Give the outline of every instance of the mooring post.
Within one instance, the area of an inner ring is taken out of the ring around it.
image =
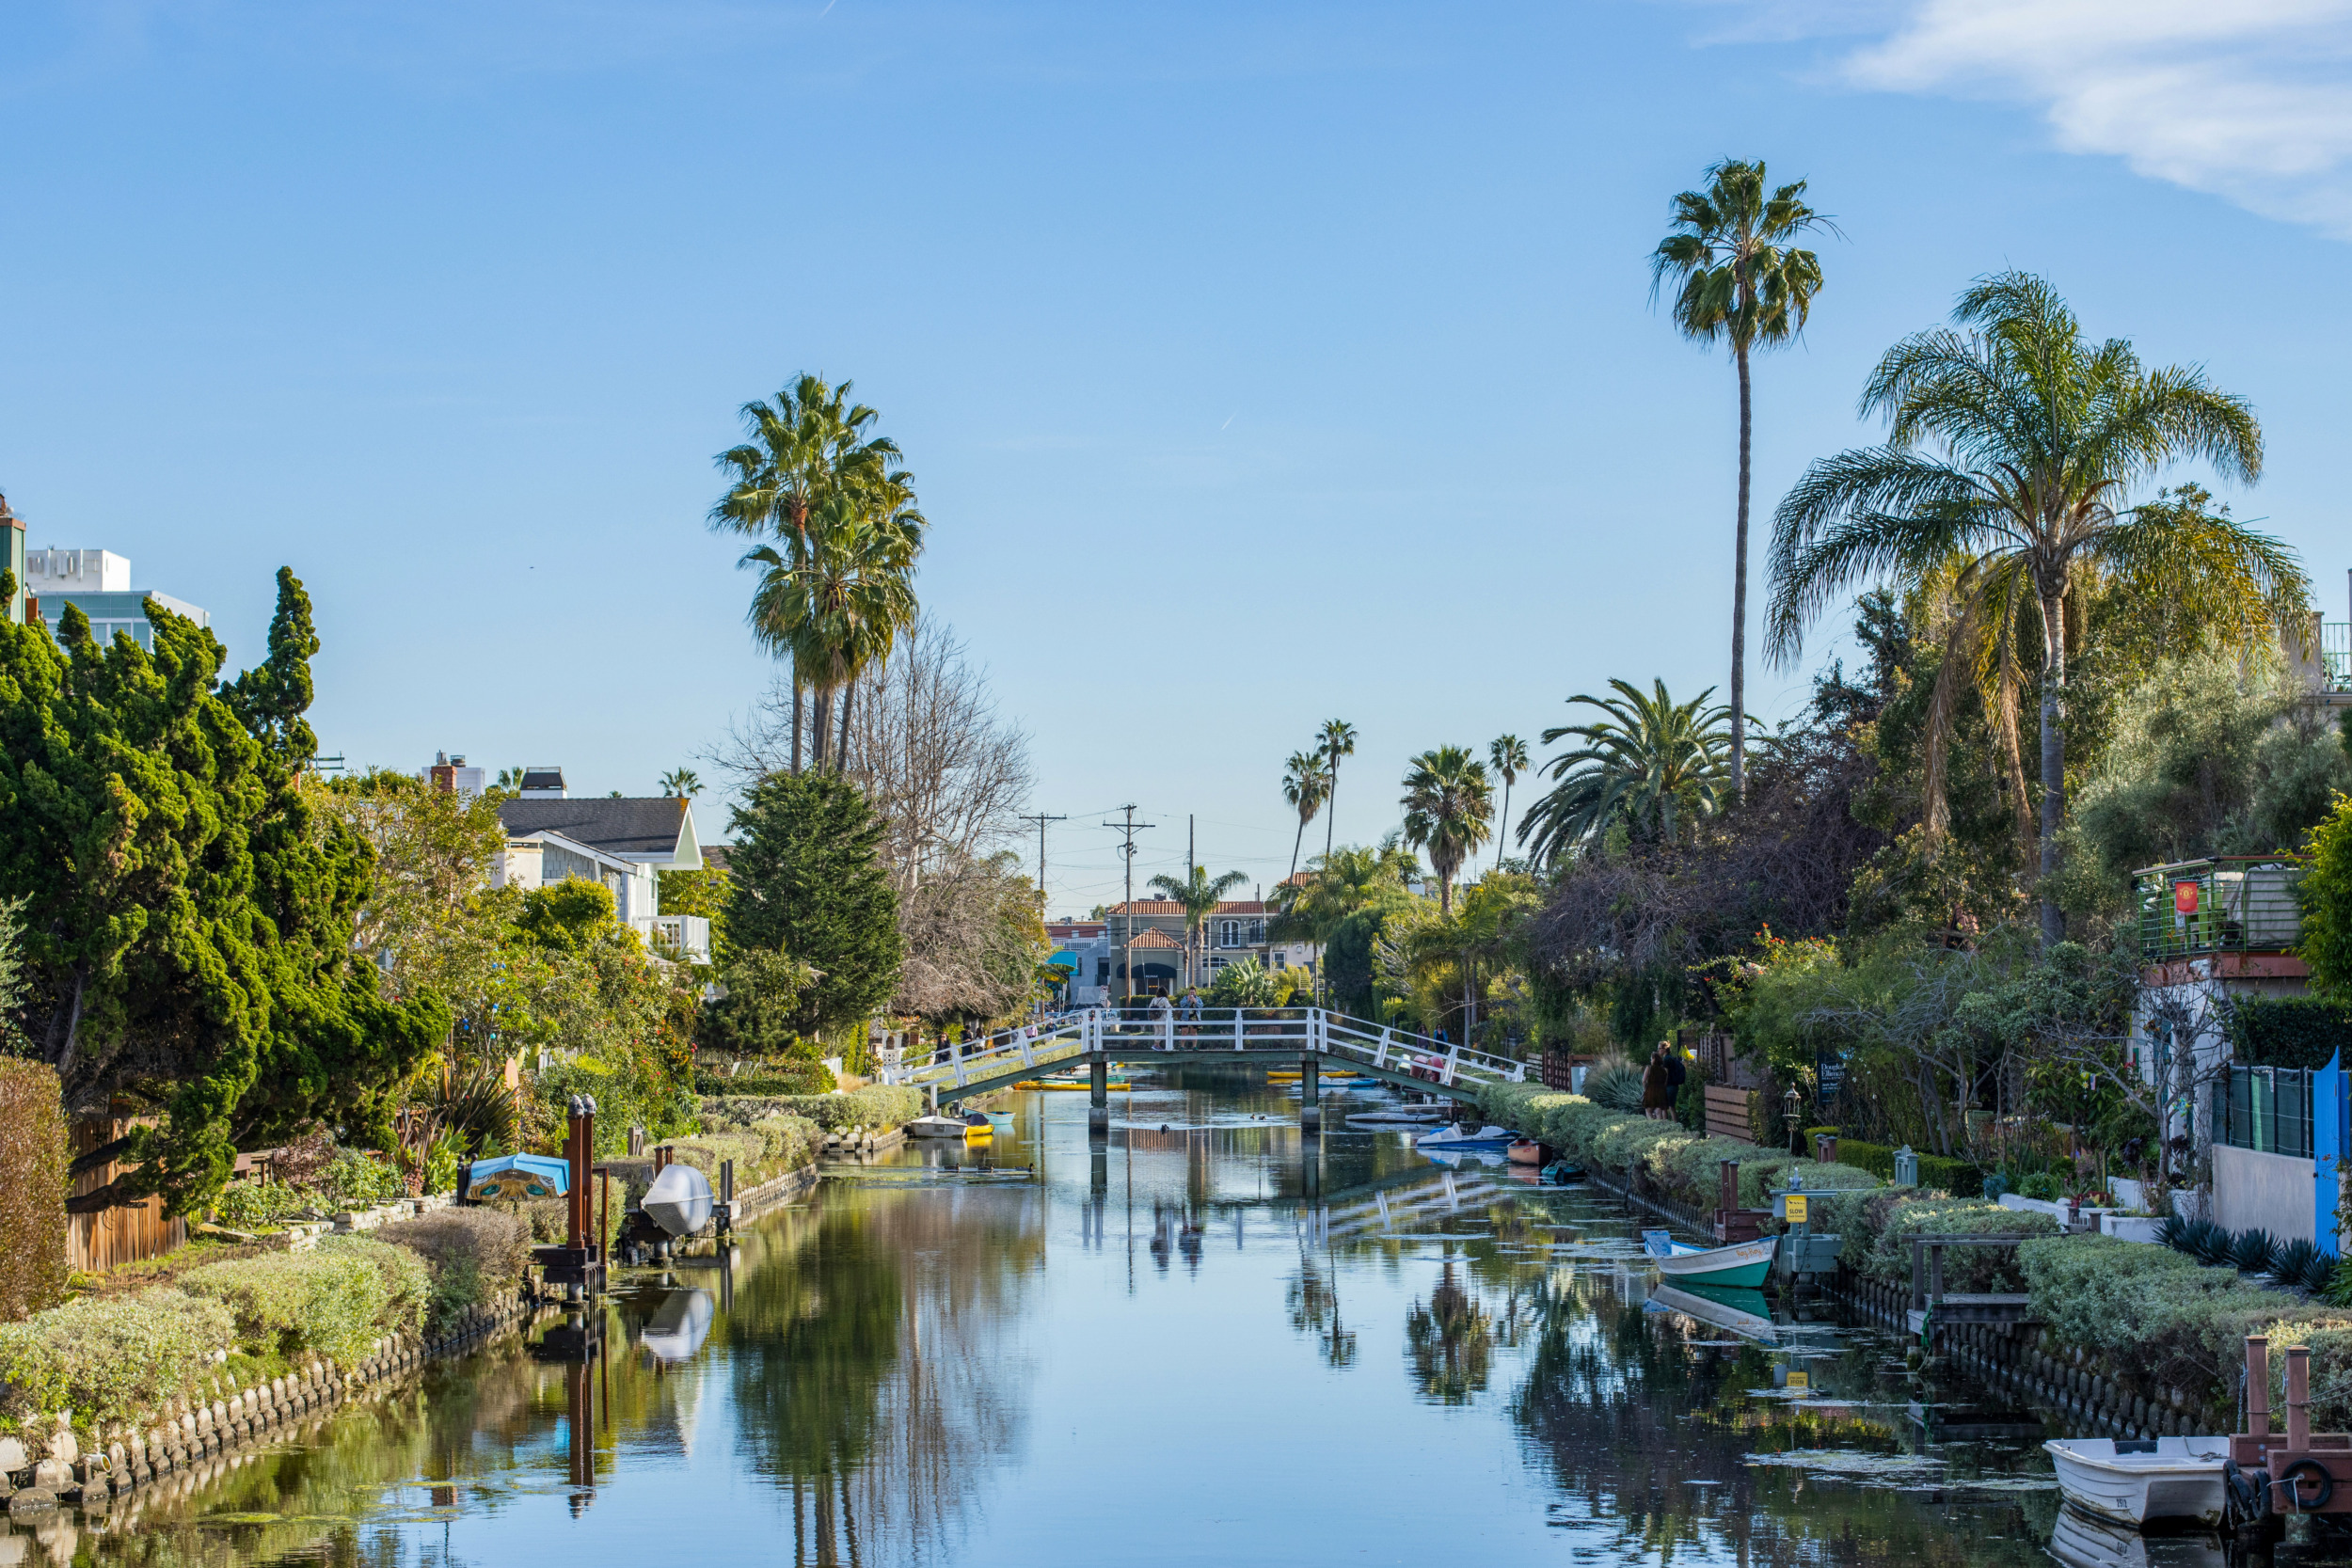
[[[2269,1383],[2267,1336],[2249,1336],[2246,1340],[2247,1359],[2246,1394],[2247,1433],[2258,1437],[2269,1434]]]
[[[1319,1058],[1311,1053],[1301,1056],[1302,1117],[1302,1129],[1309,1132],[1320,1132],[1319,1081]]]
[[[1107,1055],[1098,1054],[1091,1059],[1089,1066],[1089,1132],[1107,1132]]]

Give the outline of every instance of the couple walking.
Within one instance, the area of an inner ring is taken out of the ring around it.
[[[1644,1069],[1642,1102],[1645,1116],[1651,1120],[1671,1121],[1675,1119],[1675,1106],[1679,1091],[1686,1080],[1686,1072],[1679,1053],[1674,1050],[1671,1041],[1661,1039]]]

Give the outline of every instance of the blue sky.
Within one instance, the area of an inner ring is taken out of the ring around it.
[[[1938,319],[1968,277],[2010,264],[2048,275],[2098,333],[2130,336],[2151,361],[2193,360],[2259,406],[2270,441],[2265,482],[2229,499],[2304,550],[2331,621],[2345,615],[2344,310],[2332,303],[2352,224],[2346,1],[1848,0],[1531,6],[934,6],[880,3],[401,5],[13,6],[0,16],[0,168],[8,215],[0,265],[0,481],[36,546],[106,546],[133,559],[135,580],[206,606],[238,662],[257,654],[279,562],[305,578],[320,614],[318,727],[329,752],[413,768],[444,748],[490,765],[560,762],[578,790],[640,792],[712,743],[769,677],[742,630],[738,548],[702,526],[739,406],[805,369],[852,378],[906,451],[935,531],[919,590],[990,667],[1003,709],[1031,735],[1058,912],[1116,892],[1108,808],[1132,800],[1149,821],[1137,875],[1178,867],[1188,813],[1210,867],[1280,877],[1295,826],[1276,793],[1281,759],[1335,715],[1363,736],[1339,784],[1342,840],[1384,832],[1409,753],[1565,722],[1564,699],[1619,675],[1691,693],[1725,674],[1736,399],[1730,371],[1649,309],[1645,263],[1671,195],[1725,154],[1804,178],[1844,231],[1807,341],[1758,370],[1758,512],[1814,457],[1874,436],[1852,413],[1862,373],[1890,341]],[[1801,703],[1804,673],[1755,670],[1751,705],[1774,718]]]

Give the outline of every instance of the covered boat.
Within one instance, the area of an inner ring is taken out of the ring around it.
[[[2067,1438],[2045,1441],[2062,1494],[2071,1502],[2103,1518],[2137,1526],[2159,1518],[2218,1525],[2223,1521],[2227,1501],[2223,1466],[2229,1456],[2230,1441],[2226,1436],[2189,1435],[2137,1439]]]
[[[517,1153],[473,1161],[466,1175],[466,1198],[470,1201],[509,1200],[566,1195],[569,1189],[570,1164],[560,1157]]]
[[[950,1138],[960,1141],[964,1139],[969,1130],[965,1122],[960,1117],[933,1114],[918,1117],[905,1124],[905,1132],[910,1136],[919,1138]]]
[[[1668,1283],[1682,1286],[1693,1284],[1752,1288],[1763,1285],[1776,1252],[1777,1236],[1770,1236],[1724,1246],[1704,1248],[1675,1241],[1665,1229],[1648,1229],[1642,1232],[1645,1249]]]
[[[664,1166],[653,1180],[640,1205],[642,1212],[672,1238],[694,1235],[711,1219],[714,1195],[703,1171],[680,1162]]]
[[[1474,1148],[1505,1150],[1518,1136],[1510,1130],[1495,1125],[1488,1125],[1473,1132],[1450,1127],[1416,1135],[1415,1148],[1426,1150],[1461,1150]]]

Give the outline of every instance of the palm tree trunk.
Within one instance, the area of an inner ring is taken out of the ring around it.
[[[816,693],[813,704],[812,750],[811,767],[815,771],[823,772],[827,760],[827,744],[832,705],[832,694],[830,689],[819,687]]]
[[[1332,836],[1335,821],[1336,780],[1339,759],[1335,752],[1331,759],[1329,788],[1326,795],[1324,809],[1327,815],[1327,844],[1326,854],[1327,863],[1332,847]]]
[[[1495,868],[1499,870],[1501,860],[1504,857],[1507,835],[1508,810],[1512,782],[1506,774],[1505,793],[1502,814],[1502,820],[1496,838],[1497,846]]]
[[[2059,865],[2058,832],[2063,818],[2064,735],[2061,705],[2065,677],[2066,653],[2063,591],[2057,594],[2044,596],[2042,603],[2045,647],[2041,710],[2041,761],[2042,790],[2040,816],[2039,871],[2044,886],[2041,910],[2041,938],[2044,951],[2065,939],[2065,916],[2049,890]]]
[[[1736,800],[1744,800],[1744,645],[1751,479],[1752,391],[1747,346],[1742,342],[1735,347],[1740,396],[1740,421],[1735,570],[1735,591],[1730,693],[1731,720],[1730,781]]]
[[[803,747],[804,721],[804,706],[803,689],[795,661],[792,672],[793,700],[791,752],[791,771],[797,776],[803,769]]]
[[[1297,866],[1297,860],[1300,847],[1303,842],[1303,833],[1308,818],[1302,815],[1299,820],[1297,832],[1295,835],[1294,856],[1291,863],[1290,876],[1295,877]]]
[[[845,769],[850,734],[851,708],[854,692],[854,677],[843,687],[838,741],[835,752],[834,767],[836,773]]]

